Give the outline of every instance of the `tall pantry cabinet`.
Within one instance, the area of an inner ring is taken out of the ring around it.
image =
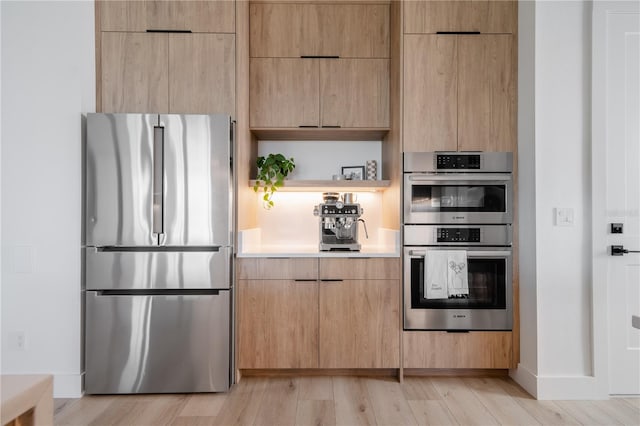
[[[436,1],[415,0],[403,2],[402,25],[402,152],[462,151],[497,151],[512,152],[514,156],[514,206],[517,203],[517,0]],[[438,368],[503,369],[514,368],[519,360],[519,303],[517,213],[513,225],[513,251],[514,267],[513,276],[514,326],[512,331],[472,331],[465,333],[449,333],[442,331],[403,331],[403,369],[411,373],[410,369]]]
[[[235,1],[96,1],[96,29],[98,76],[98,110],[105,112],[211,113],[223,111],[235,117]]]

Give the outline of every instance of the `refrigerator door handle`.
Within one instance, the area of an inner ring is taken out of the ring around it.
[[[164,164],[164,127],[158,126],[154,126],[153,151],[153,217],[152,228],[153,232],[158,238],[158,244],[162,244],[164,240]]]

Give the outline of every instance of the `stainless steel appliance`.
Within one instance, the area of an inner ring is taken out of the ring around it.
[[[405,225],[404,230],[403,265],[404,283],[404,328],[410,330],[511,330],[513,319],[513,296],[512,292],[513,266],[511,243],[511,225]],[[468,297],[451,297],[444,299],[426,299],[425,294],[424,282],[425,272],[425,256],[428,250],[453,250],[466,250],[469,293]]]
[[[404,224],[445,223],[504,224],[513,222],[512,153],[501,152],[497,153],[479,152],[464,153],[450,152],[439,152],[435,153],[404,153]]]
[[[434,153],[404,153],[403,287],[404,291],[404,328],[408,330],[441,330],[456,331],[479,330],[511,330],[513,322],[513,274],[512,243],[513,199],[512,153],[465,152],[438,152]],[[468,294],[430,299],[425,295],[425,256],[431,250],[464,250],[467,261]]]
[[[325,193],[323,198],[326,202],[314,207],[314,215],[319,217],[319,230],[320,240],[319,247],[320,251],[358,251],[362,248],[358,240],[358,228],[359,222],[362,222],[365,228],[365,234],[368,239],[365,221],[359,217],[364,213],[362,207],[356,203],[347,203],[339,199],[336,193]],[[349,193],[349,196],[342,198],[344,199],[353,200],[353,195]]]
[[[88,394],[209,392],[226,391],[231,382],[232,235],[232,122],[227,115],[92,114],[87,114],[85,221],[85,390]]]

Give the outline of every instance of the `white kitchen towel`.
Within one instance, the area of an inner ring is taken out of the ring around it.
[[[468,271],[467,252],[464,250],[453,250],[447,251],[448,255],[448,270],[447,274],[448,276],[447,280],[448,296],[460,296],[469,294],[468,277]]]
[[[448,251],[444,250],[427,250],[425,255],[424,266],[424,297],[427,299],[444,299],[448,298],[448,270],[449,258]]]

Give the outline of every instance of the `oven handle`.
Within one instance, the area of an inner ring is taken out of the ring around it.
[[[512,253],[510,250],[492,251],[478,251],[468,250],[467,253],[472,255],[470,257],[478,258],[483,257],[510,257]],[[417,257],[426,255],[426,250],[410,250],[408,255]]]
[[[429,174],[409,175],[408,178],[409,181],[423,182],[428,181],[511,181],[511,174],[490,174],[478,173],[476,174]]]

